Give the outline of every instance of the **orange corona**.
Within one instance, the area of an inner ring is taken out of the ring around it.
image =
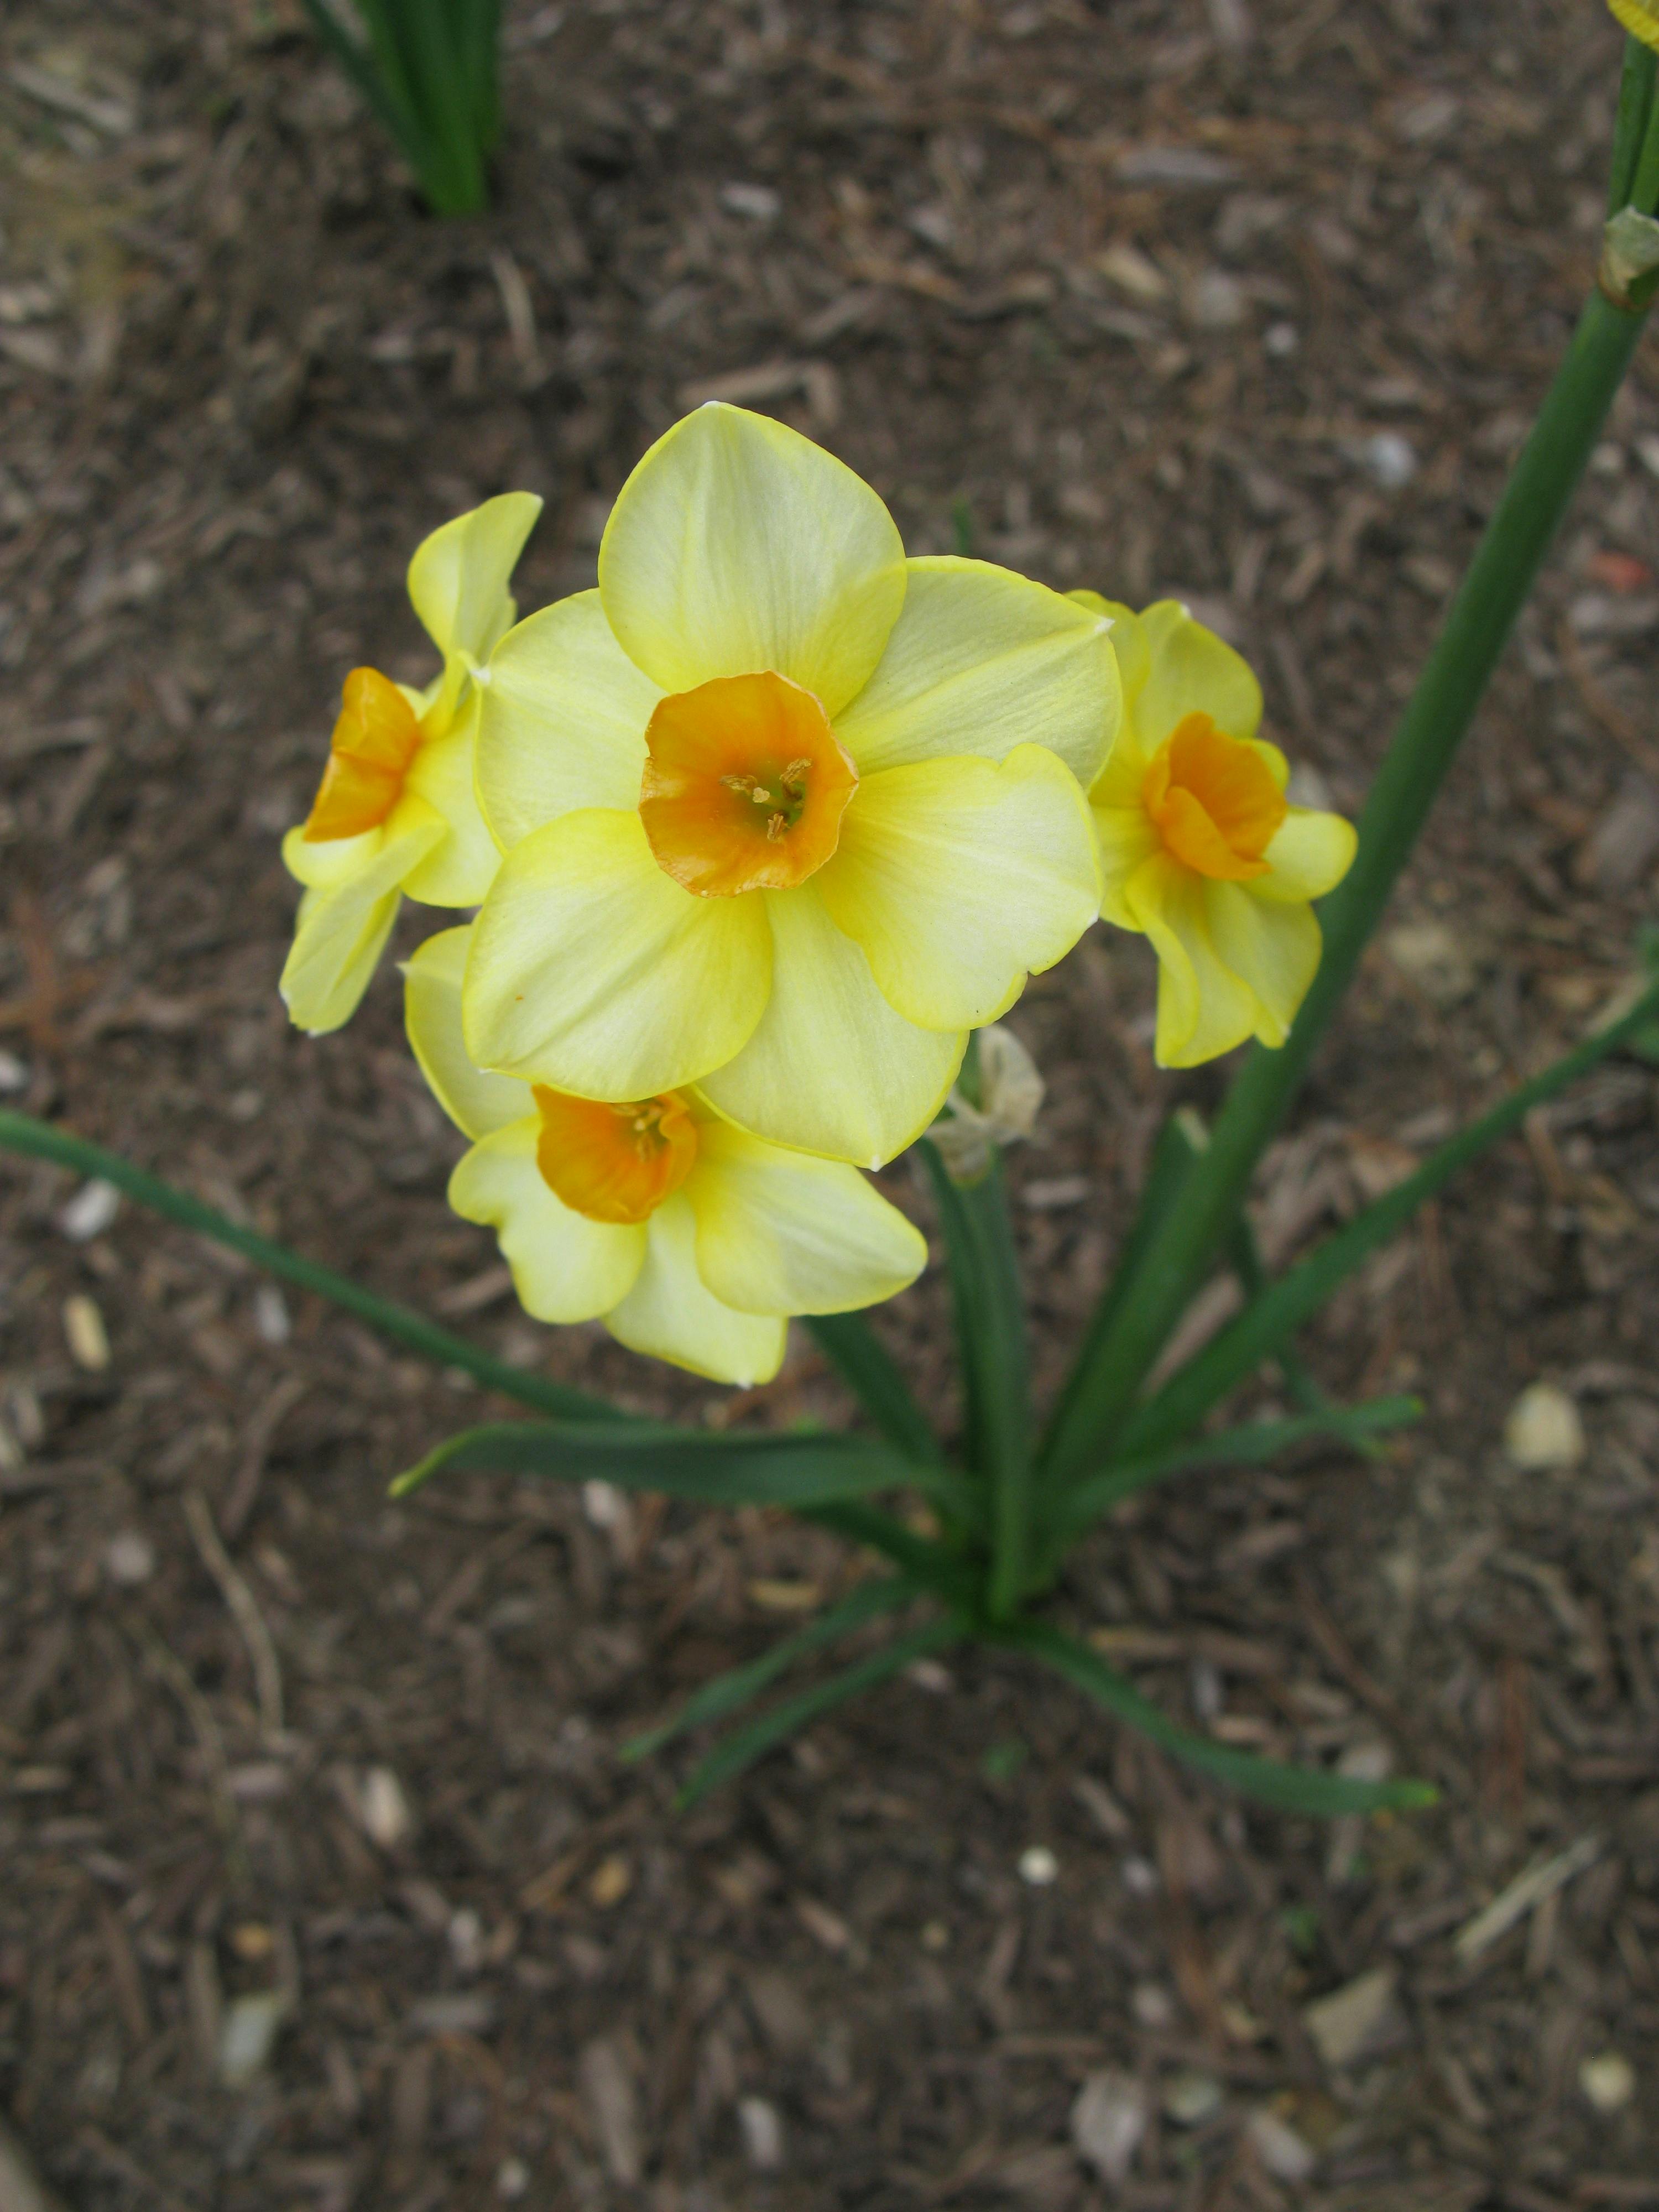
[[[377,671],[365,667],[351,671],[343,687],[343,704],[332,733],[330,757],[303,835],[307,842],[324,842],[355,837],[384,823],[402,795],[405,776],[422,739],[413,708],[394,683]]]
[[[836,850],[842,814],[858,784],[857,773],[815,695],[778,674],[767,672],[715,679],[659,701],[648,726],[640,811],[648,841],[660,867],[687,890],[700,896],[729,896],[756,890],[792,888],[814,873]]]
[[[617,1103],[595,1102],[536,1085],[532,1091],[541,1124],[536,1158],[544,1181],[566,1206],[593,1221],[624,1224],[642,1224],[684,1182],[697,1158],[697,1129],[680,1095],[672,1091],[641,1101]]]
[[[1228,736],[1204,713],[1186,715],[1154,755],[1146,769],[1142,788],[1144,802],[1168,852],[1194,872],[1212,879],[1244,881],[1268,873],[1266,849],[1288,814],[1287,805],[1263,758],[1252,745]]]

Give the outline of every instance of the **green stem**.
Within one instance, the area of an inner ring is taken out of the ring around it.
[[[1659,1012],[1659,982],[1654,983],[1626,1014],[1504,1098],[1492,1109],[1437,1149],[1422,1166],[1359,1214],[1281,1277],[1128,1418],[1119,1435],[1119,1449],[1126,1456],[1159,1451],[1186,1436],[1213,1406],[1324,1305],[1341,1282],[1402,1228],[1415,1211],[1468,1164],[1612,1053],[1638,1040]]]
[[[1620,312],[1598,293],[1591,298],[1377,775],[1361,819],[1358,857],[1346,880],[1320,908],[1325,949],[1319,970],[1284,1048],[1255,1047],[1212,1128],[1208,1149],[1196,1160],[1087,1372],[1081,1376],[1053,1447],[1056,1466],[1068,1471],[1099,1449],[1118,1427],[1242,1203],[1256,1163],[1279,1125],[1352,978],[1464,736],[1571,496],[1643,331],[1643,316]]]
[[[1627,38],[1620,94],[1610,180],[1607,212],[1610,217],[1631,204],[1644,143],[1652,114],[1659,56],[1634,37]]]
[[[966,1389],[969,1462],[991,1490],[991,1565],[987,1601],[991,1619],[1008,1619],[1016,1609],[1028,1582],[1032,1461],[1029,1358],[1025,1310],[1000,1152],[994,1146],[989,1169],[975,1184],[956,1184],[936,1147],[924,1139],[920,1148],[940,1210],[950,1256],[958,1342]]]
[[[31,1155],[106,1181],[143,1206],[239,1254],[268,1273],[333,1302],[389,1337],[443,1367],[462,1370],[489,1388],[550,1414],[568,1419],[624,1420],[630,1419],[608,1402],[509,1365],[427,1321],[424,1317],[235,1222],[185,1192],[94,1144],[27,1115],[0,1109],[0,1146]]]

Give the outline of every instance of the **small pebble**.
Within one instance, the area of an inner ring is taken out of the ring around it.
[[[1224,2097],[1224,2087],[1213,2077],[1193,2069],[1184,2069],[1172,2076],[1164,2087],[1162,2102],[1164,2113],[1174,2124],[1188,2128],[1200,2127],[1219,2110]]]
[[[141,1532],[131,1529],[117,1533],[106,1546],[103,1565],[108,1579],[120,1588],[136,1588],[149,1581],[155,1571],[156,1562],[154,1547]]]
[[[1379,431],[1363,443],[1359,456],[1363,465],[1380,487],[1389,491],[1403,488],[1417,473],[1419,464],[1416,451],[1409,441],[1396,431]]]
[[[273,1284],[260,1285],[254,1294],[253,1310],[256,1332],[263,1343],[274,1346],[286,1344],[291,1334],[291,1319],[286,1302],[280,1289]]]
[[[588,1882],[588,1893],[591,1901],[599,1910],[608,1910],[621,1901],[633,1886],[633,1874],[629,1860],[618,1854],[611,1854],[601,1861]]]
[[[1037,1844],[1029,1847],[1021,1854],[1018,1863],[1019,1877],[1028,1885],[1036,1887],[1049,1887],[1057,1880],[1060,1869],[1056,1855],[1048,1846]]]
[[[103,1372],[111,1364],[111,1350],[106,1329],[100,1310],[91,1298],[79,1293],[65,1300],[61,1316],[70,1353],[76,1364],[88,1372]]]
[[[749,2166],[757,2172],[775,2172],[784,2165],[784,2141],[781,2118],[775,2106],[757,2095],[741,2098],[736,2109]]]
[[[283,1990],[270,1990],[237,1997],[227,2008],[222,2023],[218,2051],[218,2073],[222,2086],[232,2090],[247,2087],[264,2068],[289,2008],[289,1998]]]
[[[1636,2087],[1634,2070],[1626,2057],[1615,2051],[1605,2051],[1584,2059],[1578,2071],[1579,2086],[1593,2107],[1601,2114],[1611,2115],[1631,2103]]]
[[[1297,353],[1300,343],[1299,333],[1295,325],[1280,320],[1269,325],[1263,336],[1263,349],[1271,358],[1285,359]]]
[[[26,1090],[31,1079],[27,1065],[9,1051],[0,1048],[0,1095],[15,1095]]]
[[[719,197],[721,205],[729,211],[757,222],[769,222],[776,219],[781,210],[782,203],[780,194],[775,189],[762,185],[735,181],[725,184],[720,189]]]
[[[1104,2069],[1087,2077],[1073,2104],[1070,2118],[1071,2136],[1079,2154],[1112,2189],[1121,2189],[1149,2124],[1150,2112],[1146,2088],[1135,2076],[1118,2069]]]
[[[74,1242],[85,1243],[103,1233],[112,1223],[119,1209],[120,1195],[115,1186],[100,1177],[87,1181],[60,1211],[57,1220],[62,1233]]]
[[[1131,1994],[1131,2007],[1136,2019],[1143,2027],[1156,2031],[1168,2030],[1175,2025],[1178,2012],[1172,1994],[1164,1984],[1149,1980],[1135,1984]]]
[[[1557,1385],[1540,1381],[1528,1387],[1514,1402],[1504,1428],[1504,1449],[1511,1464],[1522,1472],[1565,1472],[1580,1464],[1586,1454],[1586,1442],[1580,1414],[1573,1400]]]
[[[517,2202],[528,2193],[532,2179],[530,2171],[524,2160],[516,2157],[507,2157],[498,2166],[495,2179],[495,2193],[505,2202]]]
[[[387,1767],[378,1766],[368,1769],[362,1778],[357,1796],[360,1822],[370,1839],[383,1850],[392,1850],[408,1838],[414,1826],[412,1812],[398,1776]]]
[[[1308,2179],[1317,2162],[1316,2154],[1297,2132],[1270,2110],[1261,2109],[1251,2117],[1247,2130],[1249,2140],[1271,2179],[1295,2185]]]
[[[1121,1862],[1120,1873],[1124,1884],[1132,1895],[1146,1897],[1156,1893],[1160,1886],[1158,1874],[1154,1865],[1142,1856],[1130,1856]]]

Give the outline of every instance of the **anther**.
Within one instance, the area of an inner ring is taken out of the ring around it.
[[[775,811],[769,819],[766,833],[769,842],[780,842],[786,833],[788,826],[786,816],[781,811]]]

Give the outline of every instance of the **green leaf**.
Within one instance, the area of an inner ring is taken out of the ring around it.
[[[977,1607],[981,1583],[975,1570],[963,1556],[934,1540],[917,1534],[889,1514],[860,1502],[847,1501],[808,1507],[803,1516],[851,1541],[890,1559],[908,1578],[962,1610],[972,1612]]]
[[[1043,1469],[1063,1458],[1072,1434],[1086,1420],[1086,1401],[1097,1385],[1104,1347],[1109,1343],[1162,1225],[1181,1193],[1203,1147],[1204,1131],[1195,1115],[1179,1109],[1164,1126],[1156,1142],[1135,1214],[1110,1279],[1091,1316],[1046,1432],[1037,1461]]]
[[[1659,1011],[1659,983],[1653,985],[1621,1018],[1593,1036],[1434,1152],[1418,1170],[1359,1214],[1281,1278],[1180,1370],[1127,1422],[1119,1442],[1120,1452],[1138,1455],[1163,1448],[1190,1431],[1206,1412],[1323,1306],[1340,1284],[1406,1224],[1420,1206],[1469,1163],[1522,1123],[1524,1118],[1642,1031]]]
[[[51,1161],[85,1176],[101,1178],[151,1212],[234,1252],[280,1279],[330,1301],[438,1366],[465,1371],[485,1387],[547,1414],[583,1421],[609,1421],[625,1430],[647,1425],[601,1399],[505,1363],[428,1321],[425,1317],[280,1243],[244,1227],[198,1199],[112,1152],[34,1117],[0,1108],[0,1147]]]
[[[1249,1212],[1241,1212],[1228,1243],[1229,1259],[1248,1303],[1261,1297],[1269,1287],[1271,1280],[1262,1259]],[[1335,1408],[1335,1401],[1324,1391],[1291,1343],[1286,1341],[1275,1356],[1291,1399],[1307,1413],[1328,1413]],[[1340,1432],[1366,1456],[1376,1457],[1382,1448],[1370,1438],[1345,1427]]]
[[[947,1619],[926,1625],[813,1687],[791,1698],[724,1741],[698,1765],[678,1795],[681,1808],[691,1806],[826,1712],[902,1672],[906,1667],[962,1639],[963,1629],[957,1620]]]
[[[965,1397],[967,1457],[970,1468],[988,1484],[993,1556],[990,1601],[994,1613],[1011,1612],[1027,1581],[1032,1438],[1026,1317],[1000,1154],[994,1147],[988,1171],[975,1184],[961,1186],[952,1179],[937,1147],[924,1138],[918,1146],[938,1204],[945,1239]]]
[[[912,1460],[937,1462],[942,1459],[942,1448],[928,1420],[915,1400],[902,1373],[861,1313],[807,1316],[805,1326],[888,1441]]]
[[[1025,1621],[1006,1627],[1000,1639],[1028,1651],[1182,1762],[1277,1809],[1324,1817],[1387,1809],[1420,1809],[1437,1802],[1438,1791],[1428,1783],[1406,1778],[1372,1783],[1350,1778],[1332,1771],[1291,1765],[1220,1744],[1176,1724],[1086,1646],[1044,1622]]]
[[[441,215],[477,213],[488,204],[486,161],[498,135],[499,0],[351,0],[349,10],[366,35],[355,38],[329,0],[304,0],[319,36],[412,163],[428,202]]]
[[[911,1601],[917,1594],[915,1583],[897,1577],[873,1578],[859,1583],[846,1598],[751,1661],[720,1674],[702,1685],[671,1719],[638,1735],[623,1747],[619,1756],[629,1764],[642,1759],[682,1733],[724,1719],[805,1657],[869,1621]]]
[[[394,1481],[391,1495],[401,1498],[439,1473],[453,1470],[509,1472],[569,1481],[604,1480],[629,1491],[659,1492],[724,1506],[768,1505],[797,1509],[896,1487],[915,1480],[916,1469],[886,1446],[836,1434],[723,1434],[662,1425],[620,1433],[608,1424],[517,1423],[481,1426],[452,1437]]]
[[[1313,1438],[1332,1437],[1361,1449],[1376,1436],[1419,1420],[1425,1411],[1420,1399],[1400,1396],[1371,1401],[1349,1408],[1332,1404],[1309,1414],[1236,1427],[1215,1437],[1192,1439],[1136,1458],[1117,1462],[1065,1494],[1057,1509],[1050,1547],[1061,1554],[1084,1529],[1124,1499],[1174,1474],[1210,1466],[1262,1463],[1290,1447]]]

